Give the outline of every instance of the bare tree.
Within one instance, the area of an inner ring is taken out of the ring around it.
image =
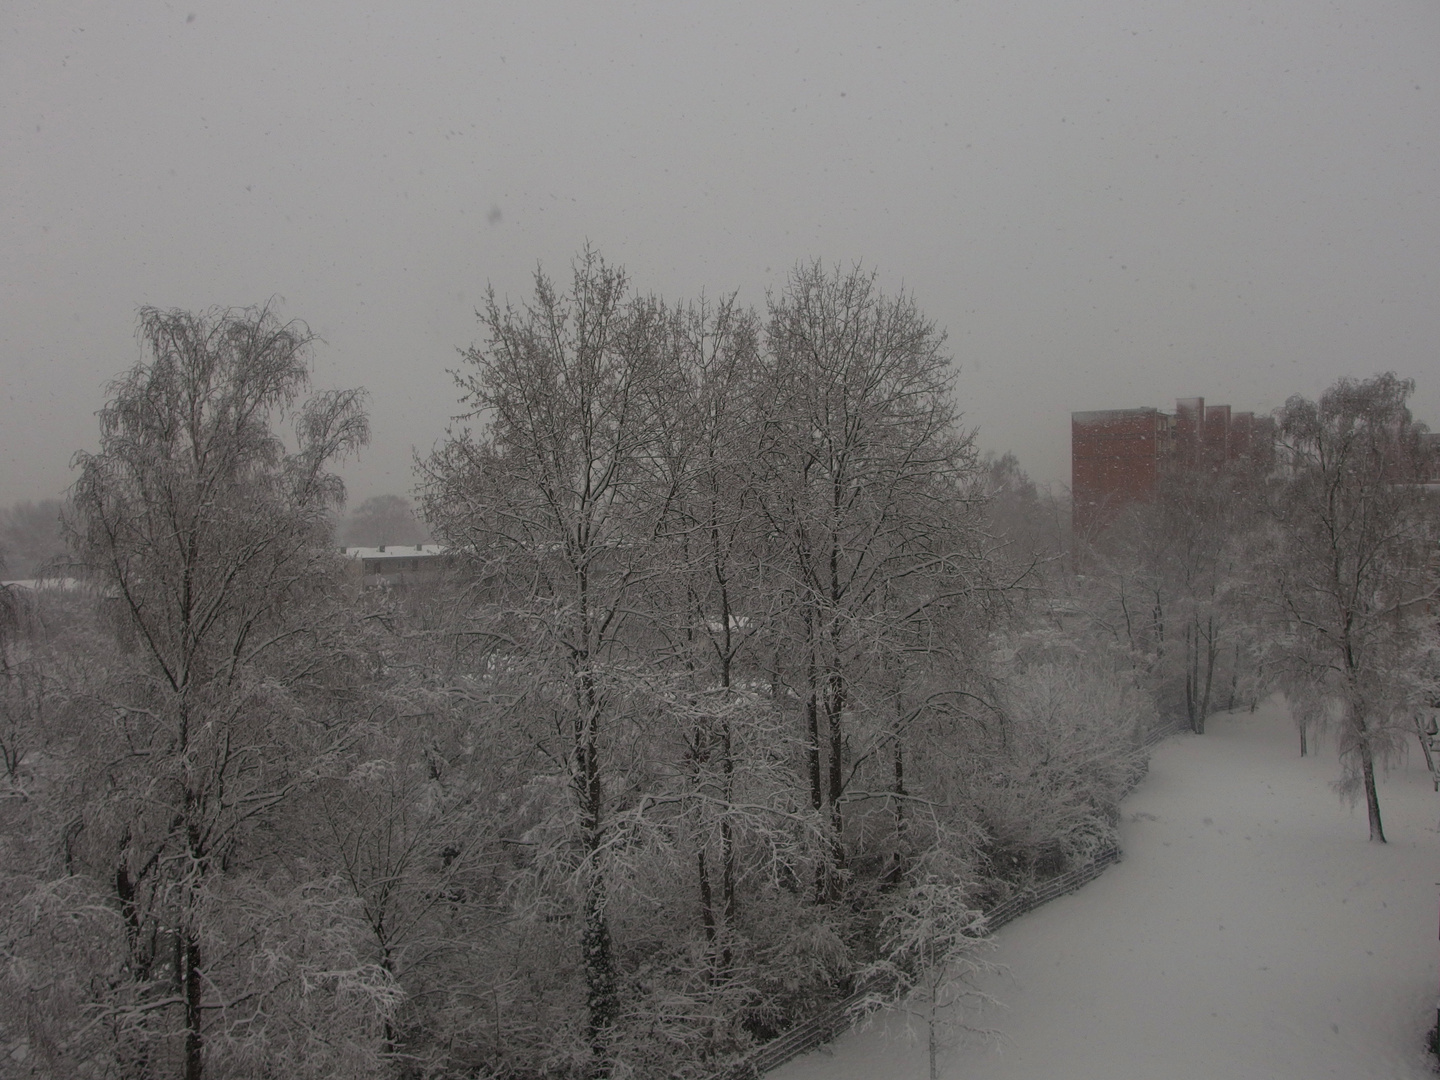
[[[777,404],[761,450],[760,483],[769,526],[785,543],[795,647],[787,671],[803,702],[811,807],[828,815],[833,837],[832,865],[816,884],[821,895],[835,899],[846,860],[843,813],[850,748],[847,718],[855,708],[867,661],[883,653],[875,648],[885,628],[928,614],[937,603],[975,590],[961,530],[950,528],[966,501],[966,479],[977,469],[971,438],[959,430],[951,393],[953,373],[942,334],[908,295],[885,296],[872,273],[829,271],[819,264],[800,265],[770,305],[764,390]],[[890,605],[903,580],[910,604]]]
[[[713,306],[704,301],[670,312],[663,347],[667,389],[663,407],[656,412],[655,496],[669,508],[661,530],[667,549],[653,607],[662,613],[656,622],[685,703],[674,713],[689,720],[682,753],[696,824],[696,879],[709,960],[718,976],[730,972],[738,902],[736,838],[732,810],[736,795],[736,723],[755,723],[756,644],[770,623],[765,530],[754,483],[754,451],[759,444],[767,410],[755,395],[759,331],[754,313],[737,308],[732,296]]]
[[[953,1049],[960,1034],[967,1031],[992,1039],[997,1034],[966,1022],[964,1011],[967,1007],[973,1011],[993,1003],[993,999],[976,985],[975,978],[995,969],[979,955],[994,943],[987,933],[984,914],[973,907],[974,885],[963,880],[961,867],[948,867],[915,874],[910,885],[896,896],[880,925],[880,959],[867,969],[868,982],[887,989],[861,1002],[862,1010],[881,1004],[900,1007],[909,1025],[918,1019],[924,1026],[930,1080],[939,1080],[942,1056]]]
[[[1153,694],[1162,713],[1184,716],[1193,731],[1203,733],[1207,717],[1218,707],[1234,707],[1243,685],[1253,696],[1260,655],[1253,552],[1261,522],[1259,491],[1268,454],[1257,449],[1254,456],[1213,468],[1170,467],[1164,470],[1152,500],[1129,507],[1102,533],[1090,539],[1085,548],[1083,590],[1087,595],[1086,610],[1129,653],[1135,685]]]
[[[112,864],[113,900],[126,929],[129,994],[114,1002],[113,1025],[132,1041],[137,1069],[169,1038],[162,1022],[178,1016],[180,1075],[197,1080],[206,1068],[205,1016],[233,1003],[221,999],[206,949],[212,887],[248,832],[293,791],[320,747],[307,741],[303,687],[316,667],[307,599],[331,569],[328,514],[342,496],[340,481],[326,467],[365,441],[366,423],[357,390],[319,394],[297,405],[308,380],[306,357],[312,334],[300,323],[281,323],[268,309],[169,311],[145,308],[138,332],[151,357],[114,383],[100,418],[100,449],[75,458],[74,511],[67,525],[78,564],[103,599],[126,652],[102,717],[96,717],[113,758],[102,767],[106,826],[93,837]],[[288,450],[273,425],[284,416],[294,420],[295,444]]]
[[[1275,524],[1274,593],[1285,624],[1277,645],[1292,691],[1333,703],[1339,713],[1339,744],[1345,769],[1340,790],[1366,801],[1371,841],[1385,842],[1375,779],[1376,764],[1398,749],[1415,699],[1419,645],[1434,628],[1424,609],[1439,594],[1431,555],[1437,526],[1424,484],[1431,476],[1430,444],[1406,407],[1414,384],[1387,372],[1364,381],[1340,380],[1314,401],[1294,396],[1277,412],[1282,474],[1270,505]],[[1300,704],[1311,715],[1326,711],[1313,703]]]
[[[500,305],[492,293],[481,317],[489,336],[486,347],[469,349],[457,381],[472,417],[487,416],[482,435],[455,431],[426,465],[425,514],[438,535],[470,558],[511,644],[505,663],[531,672],[526,701],[515,711],[535,722],[525,733],[560,770],[573,794],[581,909],[579,947],[584,971],[591,1067],[603,1074],[610,1068],[610,1041],[619,1010],[607,867],[615,795],[609,791],[633,707],[634,671],[627,647],[636,601],[654,570],[653,550],[662,513],[648,488],[662,366],[658,363],[659,309],[652,301],[629,299],[625,274],[587,249],[574,264],[571,288],[562,292],[541,272],[536,273],[534,301],[522,308]]]
[[[1238,684],[1242,669],[1254,669],[1258,651],[1252,550],[1259,526],[1258,474],[1243,460],[1230,468],[1191,473],[1175,472],[1164,479],[1153,511],[1156,561],[1169,614],[1173,647],[1167,650],[1169,688],[1181,697],[1191,730],[1203,734],[1207,716],[1217,708],[1227,671],[1232,688]]]

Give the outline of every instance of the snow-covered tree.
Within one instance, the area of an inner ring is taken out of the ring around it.
[[[966,797],[969,813],[986,837],[984,851],[990,873],[1016,884],[1044,877],[1081,864],[1116,841],[1117,805],[1139,775],[1143,759],[1139,739],[1154,721],[1154,703],[1129,682],[1120,666],[1083,632],[1067,635],[1024,635],[1010,654],[995,665],[1004,714],[1004,739],[975,737],[966,770]]]
[[[1231,708],[1245,695],[1253,702],[1257,689],[1261,653],[1255,554],[1261,520],[1259,490],[1268,453],[1260,449],[1248,457],[1211,468],[1176,467],[1163,470],[1152,500],[1128,507],[1107,530],[1087,540],[1082,558],[1083,577],[1077,584],[1076,602],[1128,653],[1134,684],[1152,694],[1163,714],[1184,716],[1193,731],[1203,733],[1207,716],[1218,708]]]
[[[993,1001],[974,981],[977,976],[993,969],[981,955],[993,943],[988,935],[984,914],[973,906],[974,885],[964,879],[962,869],[953,865],[918,873],[904,889],[894,895],[880,925],[879,959],[865,970],[864,977],[875,989],[859,1006],[863,1011],[882,1003],[899,1007],[909,1022],[921,1021],[926,1041],[930,1080],[939,1080],[941,1060],[960,1034],[969,1031],[992,1038],[994,1034],[975,1024],[974,1013]]]
[[[978,523],[971,519],[970,481],[977,469],[972,437],[960,429],[952,395],[953,371],[942,333],[909,295],[885,296],[872,272],[829,270],[817,263],[799,266],[770,304],[763,389],[774,410],[760,450],[757,480],[769,529],[783,544],[789,629],[781,675],[802,704],[810,805],[827,816],[832,833],[832,863],[816,884],[820,895],[836,900],[847,861],[845,807],[851,757],[870,758],[861,747],[873,737],[853,729],[857,716],[882,714],[879,696],[888,698],[894,682],[875,661],[904,650],[898,639],[928,623],[938,610],[983,595],[989,583],[977,575]],[[878,688],[870,701],[867,685]]]
[[[1309,715],[1322,715],[1328,703],[1339,712],[1338,735],[1344,769],[1341,791],[1365,799],[1372,842],[1385,842],[1375,777],[1376,766],[1398,750],[1423,688],[1416,681],[1425,671],[1420,661],[1436,629],[1430,606],[1440,593],[1433,554],[1437,528],[1434,501],[1424,483],[1433,478],[1432,445],[1406,405],[1414,384],[1387,373],[1362,381],[1341,379],[1314,401],[1294,396],[1278,411],[1281,474],[1269,503],[1276,533],[1271,568],[1273,593],[1282,621],[1275,648],[1289,688]]]
[[[632,742],[637,670],[626,646],[642,586],[655,572],[653,555],[662,509],[651,498],[649,467],[657,429],[652,417],[662,391],[657,304],[629,297],[625,275],[588,249],[573,265],[572,282],[563,291],[537,271],[533,301],[523,307],[503,306],[491,295],[481,316],[489,341],[465,353],[466,367],[457,378],[471,417],[485,416],[483,431],[456,430],[426,465],[425,514],[435,533],[468,558],[473,574],[485,580],[498,632],[513,642],[503,661],[510,671],[527,673],[516,691],[526,698],[515,714],[526,719],[522,740],[533,741],[570,786],[581,910],[575,922],[586,987],[587,1042],[597,1070],[609,1070],[611,1037],[620,1006],[609,906],[612,827],[620,769],[616,757]]]
[[[150,356],[114,383],[100,417],[100,449],[78,454],[69,533],[76,564],[104,606],[121,648],[107,684],[97,695],[82,770],[87,778],[81,838],[93,873],[106,880],[123,945],[123,966],[94,1009],[129,1069],[170,1071],[197,1080],[218,1048],[207,1046],[208,1017],[247,1015],[264,1014],[253,982],[264,973],[237,974],[233,950],[243,938],[245,888],[231,872],[255,856],[246,843],[338,744],[335,726],[330,693],[309,694],[334,647],[337,621],[317,600],[333,570],[328,516],[343,492],[329,466],[365,441],[366,423],[359,391],[318,393],[302,403],[311,333],[300,323],[282,323],[268,309],[169,311],[145,308],[138,329]],[[285,419],[294,423],[289,447],[276,427]]]

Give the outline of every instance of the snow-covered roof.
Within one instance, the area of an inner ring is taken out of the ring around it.
[[[412,558],[443,555],[447,550],[444,546],[436,544],[418,544],[414,545],[386,545],[375,547],[345,547],[340,550],[344,557],[363,560]]]

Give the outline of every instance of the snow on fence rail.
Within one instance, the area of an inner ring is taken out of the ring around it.
[[[766,1073],[821,1045],[832,1041],[851,1027],[866,1007],[885,986],[867,983],[845,998],[759,1047],[727,1074],[728,1080],[757,1080]],[[985,913],[987,930],[993,931],[1049,901],[1074,891],[1097,877],[1111,864],[1120,861],[1122,853],[1118,846],[1109,846],[1100,850],[1086,863],[1040,884],[1023,889],[997,904]],[[1185,720],[1174,719],[1153,729],[1142,740],[1142,748],[1149,749],[1169,736],[1190,730]],[[1135,784],[1145,775],[1142,770],[1135,778]]]
[[[987,930],[993,931],[1024,914],[1060,896],[1074,891],[1100,875],[1105,868],[1121,859],[1122,854],[1118,846],[1111,846],[1098,851],[1092,860],[1061,875],[1020,891],[998,904],[985,914]]]
[[[1149,731],[1141,740],[1142,748],[1150,749],[1164,739],[1173,735],[1191,731],[1191,726],[1185,718],[1174,718]]]
[[[759,1047],[727,1075],[733,1080],[753,1080],[820,1045],[832,1041],[851,1026],[866,1006],[884,986],[870,983],[861,987],[849,996]],[[1097,877],[1107,866],[1121,859],[1120,848],[1112,846],[1099,851],[1089,862],[1037,885],[1019,891],[986,912],[986,928],[992,931],[1051,900],[1077,889]]]

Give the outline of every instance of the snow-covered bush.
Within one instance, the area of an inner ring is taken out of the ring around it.
[[[972,981],[974,976],[993,969],[979,954],[993,943],[987,933],[984,914],[974,906],[975,886],[957,873],[958,867],[939,865],[918,869],[907,887],[892,894],[879,927],[879,958],[862,973],[862,978],[874,987],[873,995],[859,1006],[866,1010],[878,1005],[899,1005],[912,1034],[917,1023],[924,1025],[931,1080],[938,1078],[940,1056],[952,1046],[960,1032],[980,1030],[964,1016],[967,1007],[973,1010],[991,1001]]]
[[[1050,651],[1040,658],[1009,657],[1003,685],[1004,714],[990,740],[990,754],[974,763],[967,792],[970,810],[984,834],[984,869],[989,875],[1015,884],[1055,875],[1115,843],[1116,805],[1144,768],[1140,740],[1154,713],[1150,702],[1119,673],[1096,664],[1093,657]]]

